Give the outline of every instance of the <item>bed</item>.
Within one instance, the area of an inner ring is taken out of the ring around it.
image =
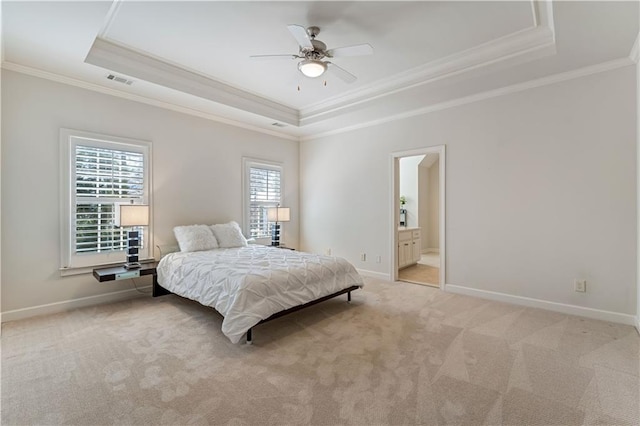
[[[238,343],[245,334],[249,344],[252,340],[252,328],[256,325],[345,293],[350,302],[351,292],[364,286],[362,278],[348,261],[337,257],[325,256],[254,244],[239,247],[217,248],[207,250],[171,253],[163,256],[157,267],[157,280],[154,284],[154,296],[171,293],[196,301],[206,306],[212,307],[223,316],[222,331],[233,343]]]

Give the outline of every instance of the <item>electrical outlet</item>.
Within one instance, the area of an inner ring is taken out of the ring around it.
[[[574,288],[576,292],[586,292],[586,280],[579,279],[575,279],[574,282]]]
[[[330,256],[331,256],[332,252],[331,248],[327,248],[326,250],[325,248],[325,255]]]
[[[361,253],[360,258],[361,261],[366,261],[366,253]]]
[[[381,263],[381,256],[377,256],[376,259],[376,263]]]

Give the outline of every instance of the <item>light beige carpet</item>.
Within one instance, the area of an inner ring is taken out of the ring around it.
[[[254,345],[232,344],[220,332],[221,318],[209,309],[174,296],[140,299],[4,324],[2,334],[2,425],[63,424],[94,425],[109,424],[177,425],[186,424],[261,425],[275,424],[362,425],[382,424],[549,425],[607,424],[612,425],[637,425],[639,421],[639,336],[631,327],[444,293],[437,289],[404,283],[387,283],[367,279],[366,289],[354,292],[352,305],[346,304],[344,296],[255,328]]]

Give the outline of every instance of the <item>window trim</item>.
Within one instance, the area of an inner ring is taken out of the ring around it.
[[[245,236],[250,237],[250,208],[251,204],[250,199],[250,171],[251,167],[257,167],[280,171],[280,199],[279,204],[284,206],[284,179],[285,173],[283,163],[274,161],[259,159],[248,157],[243,157],[242,160],[243,169],[242,176],[242,184],[243,190],[242,197],[243,219],[243,228]],[[255,241],[259,244],[270,244],[271,236],[260,238],[256,238]]]
[[[94,267],[125,263],[125,252],[116,252],[87,255],[73,253],[72,235],[75,203],[76,199],[74,190],[73,181],[75,174],[73,167],[74,162],[71,157],[77,145],[92,146],[110,149],[122,149],[144,153],[145,163],[144,203],[149,205],[150,211],[149,225],[145,237],[146,250],[141,257],[142,261],[153,259],[153,234],[152,171],[152,146],[151,142],[64,128],[60,128],[60,183],[59,187],[60,211],[60,271],[62,276],[91,272]],[[77,261],[84,256],[85,261]],[[82,139],[81,143],[75,139]]]

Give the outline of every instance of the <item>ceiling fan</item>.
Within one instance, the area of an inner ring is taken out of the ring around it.
[[[315,38],[320,32],[320,28],[315,26],[311,26],[305,29],[303,26],[293,24],[286,26],[299,45],[299,50],[298,54],[265,55],[258,55],[250,56],[251,59],[303,59],[298,64],[298,68],[303,75],[312,78],[318,77],[329,71],[347,83],[351,83],[355,81],[357,77],[340,67],[329,61],[323,61],[324,58],[328,58],[352,56],[360,56],[373,54],[373,48],[368,44],[363,44],[344,47],[333,49],[327,49],[326,44]]]

